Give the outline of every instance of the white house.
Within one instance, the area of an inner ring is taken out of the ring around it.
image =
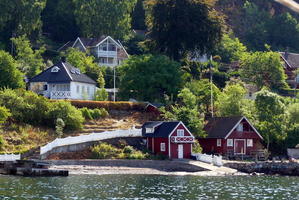
[[[110,66],[112,67],[120,65],[124,60],[128,59],[129,56],[125,49],[120,42],[113,39],[112,37],[108,36],[103,36],[99,38],[85,38],[79,37],[74,41],[70,41],[57,50],[59,51],[63,51],[71,47],[79,49],[81,51],[85,52],[94,56],[100,66]]]
[[[79,69],[74,67],[68,63],[63,61],[61,61],[56,64],[30,79],[29,84],[29,89],[39,94],[51,99],[76,99],[93,100],[96,89],[96,82],[86,75],[81,73]]]

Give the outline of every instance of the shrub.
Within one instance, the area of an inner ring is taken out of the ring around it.
[[[107,101],[108,99],[108,92],[103,88],[96,90],[95,95],[95,101]]]
[[[4,147],[5,141],[3,137],[3,136],[0,135],[0,151],[2,151]]]
[[[81,111],[77,109],[68,102],[64,101],[58,101],[53,103],[52,103],[48,114],[50,122],[54,123],[57,118],[61,118],[65,123],[65,128],[69,130],[73,130],[82,129],[84,120],[84,118],[82,115]]]
[[[7,108],[3,107],[0,106],[0,125],[4,123],[6,123],[4,122],[8,119],[7,118],[11,116],[11,114],[9,110]]]
[[[60,118],[57,118],[56,123],[56,127],[55,125],[56,131],[56,133],[60,138],[63,134],[63,130],[65,126],[65,125],[64,121]]]
[[[92,157],[96,159],[102,159],[115,158],[120,151],[116,148],[109,144],[105,143],[101,143],[101,144],[95,146],[91,148],[92,153]]]
[[[92,110],[89,109],[85,107],[81,109],[80,110],[83,116],[86,120],[91,120],[95,118],[93,118],[93,114]]]
[[[125,146],[123,150],[123,153],[128,154],[132,154],[130,153],[134,152],[134,148],[131,146]]]
[[[202,148],[198,141],[196,140],[193,145],[192,148],[192,152],[195,153],[202,153]]]
[[[132,153],[128,154],[127,158],[130,159],[144,159],[149,155],[142,153],[144,152],[138,151],[133,151]]]
[[[104,108],[97,109],[97,108],[91,111],[93,112],[91,114],[93,119],[97,119],[104,118],[110,115],[109,114]]]

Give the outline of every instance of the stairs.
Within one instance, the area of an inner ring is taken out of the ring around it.
[[[84,134],[97,133],[107,131],[117,130],[119,128],[116,126],[106,126],[94,124],[92,125],[88,124],[84,126],[83,130],[80,131],[80,133]]]
[[[22,154],[21,157],[22,160],[40,160],[40,147],[38,147],[33,149],[32,149]]]

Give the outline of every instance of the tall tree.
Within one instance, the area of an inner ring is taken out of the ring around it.
[[[16,88],[20,88],[24,87],[25,84],[24,83],[22,74],[17,68],[17,64],[13,57],[6,52],[2,51],[0,51],[0,72],[1,70],[0,77],[0,88],[2,88],[6,87],[14,89]]]
[[[131,98],[135,98],[142,101],[163,102],[166,96],[170,97],[172,96],[176,96],[180,88],[181,84],[181,75],[179,62],[171,61],[167,56],[140,55],[142,56],[131,56],[120,68],[121,72],[120,77],[121,82],[120,85],[120,92],[123,97],[127,99]]]
[[[147,19],[151,40],[150,45],[156,50],[170,57],[175,60],[179,60],[188,53],[195,53],[203,54],[212,50],[221,38],[222,32],[222,19],[219,14],[214,9],[214,0],[203,1],[199,0],[153,0],[148,2],[147,6],[148,10],[148,19]]]
[[[56,41],[60,42],[64,42],[68,41],[73,40],[79,35],[79,28],[76,23],[74,12],[74,5],[72,1],[70,0],[47,0],[47,3],[45,8],[42,14],[43,27],[43,31],[50,34],[51,38],[52,38]]]
[[[45,68],[45,64],[42,55],[46,49],[43,47],[38,50],[33,50],[29,40],[27,39],[25,35],[24,35],[17,38],[12,38],[12,41],[15,47],[16,51],[16,59],[18,63],[18,68],[29,78],[31,78],[41,72]]]
[[[79,25],[81,34],[86,37],[99,37],[103,35],[109,35],[113,37],[122,39],[131,32],[131,13],[135,5],[136,0],[119,0],[115,1],[107,0],[72,0],[75,6],[75,13],[77,24]]]
[[[145,0],[137,0],[137,2],[132,14],[132,28],[135,29],[144,30],[146,29],[145,18],[145,12],[144,5],[143,5]]]
[[[285,106],[281,97],[274,93],[272,93],[267,90],[263,89],[262,91],[258,92],[256,98],[255,102],[255,106],[257,111],[258,124],[258,128],[267,143],[267,149],[268,149],[280,143],[286,136],[286,132],[287,126],[286,128],[287,121],[286,123],[287,116],[285,112]]]
[[[26,34],[31,38],[35,38],[39,35],[41,28],[42,24],[41,19],[41,13],[44,8],[46,4],[46,0],[0,0],[0,39],[6,44],[9,42],[9,38],[13,37],[17,37]]]
[[[250,53],[243,57],[241,61],[241,78],[246,82],[253,83],[260,89],[265,86],[271,89],[277,90],[289,87],[286,82],[286,76],[284,72],[283,65],[282,65],[279,53],[273,52],[269,52],[258,52]]]

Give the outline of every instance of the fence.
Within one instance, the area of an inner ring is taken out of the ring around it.
[[[222,156],[209,155],[205,154],[192,154],[192,156],[196,157],[196,160],[211,164],[213,164],[217,166],[221,166],[223,165],[222,160]]]
[[[21,159],[21,155],[19,154],[14,155],[16,154],[2,154],[4,155],[0,155],[0,161],[13,161],[20,160]]]
[[[138,137],[142,136],[141,129],[128,129],[130,130],[125,130],[107,131],[99,133],[94,133],[87,135],[82,135],[73,137],[69,137],[60,139],[58,138],[44,146],[40,148],[40,155],[42,155],[53,149],[57,147],[84,143],[89,142],[99,141],[108,139],[124,137]]]

